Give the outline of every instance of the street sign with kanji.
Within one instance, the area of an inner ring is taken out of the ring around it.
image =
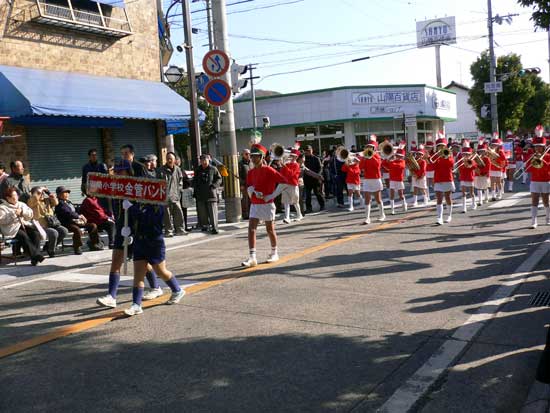
[[[228,83],[220,79],[212,79],[206,86],[204,92],[204,97],[209,104],[216,106],[222,106],[230,99],[231,95],[231,88]]]
[[[218,50],[212,50],[207,52],[202,61],[204,71],[211,77],[219,77],[224,75],[229,69],[230,65],[230,61],[228,56],[225,52]]]
[[[87,193],[94,196],[129,200],[143,203],[158,204],[167,204],[167,184],[165,180],[148,178],[125,176],[96,173],[89,173],[87,176]]]
[[[495,82],[485,82],[484,85],[484,90],[486,94],[497,93],[501,93],[503,90],[503,86],[502,81],[499,81]]]

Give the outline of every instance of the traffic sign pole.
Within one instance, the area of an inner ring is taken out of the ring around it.
[[[241,197],[239,181],[236,177],[238,177],[238,157],[235,126],[233,101],[230,93],[229,101],[223,105],[220,117],[221,122],[220,129],[220,151],[223,158],[223,162],[229,170],[229,176],[224,179],[224,187],[226,214],[226,222],[238,222],[241,217]],[[214,43],[218,49],[229,54],[229,48],[226,15],[226,0],[212,0],[212,10],[214,26]],[[228,85],[231,84],[230,74],[226,73],[219,78],[225,81]]]

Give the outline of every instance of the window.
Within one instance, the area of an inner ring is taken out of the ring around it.
[[[321,152],[322,151],[328,151],[333,147],[335,147],[343,144],[343,138],[333,137],[335,138],[324,138],[320,139]]]
[[[317,126],[301,126],[295,128],[295,136],[299,138],[308,138],[313,136],[317,136],[318,134]]]
[[[344,133],[344,123],[335,123],[333,124],[328,124],[320,125],[319,127],[321,136],[326,135],[343,135]]]

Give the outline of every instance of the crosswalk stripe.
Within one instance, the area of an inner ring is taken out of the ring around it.
[[[506,199],[502,200],[499,201],[489,206],[488,209],[496,209],[500,208],[509,207],[519,204],[522,200],[529,197],[531,193],[527,192],[520,192],[512,195]]]

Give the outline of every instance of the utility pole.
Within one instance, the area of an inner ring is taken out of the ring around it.
[[[224,165],[228,168],[229,175],[224,179],[225,209],[226,221],[231,223],[240,221],[241,215],[241,199],[240,186],[238,178],[238,156],[234,116],[233,96],[220,110],[220,150],[223,160]],[[226,0],[212,0],[212,14],[214,25],[214,42],[218,50],[224,51],[230,57],[226,15]],[[230,70],[220,78],[230,85],[232,84]]]
[[[549,76],[550,74],[550,25],[547,29],[548,37],[548,49],[549,57],[548,61],[549,65]]]
[[[437,87],[441,88],[442,86],[441,71],[441,62],[440,51],[441,45],[437,44],[436,46],[435,44],[436,65],[436,73]]]
[[[191,139],[193,143],[191,150],[193,161],[193,166],[195,167],[199,165],[199,158],[201,154],[201,144],[199,120],[197,102],[197,96],[193,58],[192,47],[192,31],[189,5],[188,0],[181,0],[184,29],[184,35],[187,69],[188,84],[190,95],[189,101],[190,105],[191,117],[189,124],[189,128]]]
[[[248,80],[250,81],[251,91],[252,112],[253,122],[253,129],[256,130],[257,128],[257,117],[258,119],[256,108],[256,98],[254,86],[254,80],[259,78],[259,76],[254,77],[253,74],[253,70],[257,68],[254,64],[249,64],[248,67],[249,72],[249,76]]]
[[[206,4],[207,19],[208,33],[209,46],[209,50],[215,50],[214,35],[214,24],[212,16],[212,0],[205,0]],[[214,109],[214,129],[215,149],[215,153],[218,157],[220,153],[220,141],[219,137],[220,125],[220,115],[219,108],[215,106]]]
[[[489,41],[490,63],[490,77],[489,81],[492,83],[496,82],[496,64],[494,51],[493,30],[493,24],[492,7],[491,0],[487,0],[488,4],[488,25]],[[491,113],[492,133],[499,132],[498,122],[497,93],[491,93],[490,96]]]

